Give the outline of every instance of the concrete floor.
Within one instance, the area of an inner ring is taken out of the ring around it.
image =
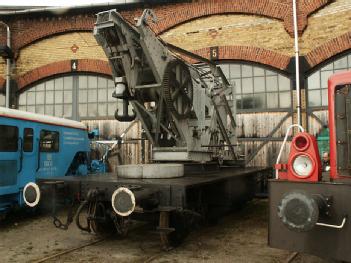
[[[111,237],[99,243],[51,260],[46,262],[184,262],[255,262],[260,263],[283,262],[290,254],[289,252],[267,247],[267,200],[254,200],[238,212],[233,213],[221,219],[216,226],[203,227],[192,232],[182,245],[167,253],[160,250],[158,235],[150,230],[147,225],[139,227],[134,231],[130,232],[127,238]],[[56,229],[52,224],[51,217],[44,215],[34,215],[22,217],[17,216],[6,220],[0,224],[0,262],[35,262],[45,257],[67,249],[75,247],[97,239],[93,234],[83,233],[72,224],[68,231]],[[326,261],[310,256],[300,255],[292,262],[297,263],[325,263]]]

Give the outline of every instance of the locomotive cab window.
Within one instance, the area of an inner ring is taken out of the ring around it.
[[[58,152],[59,150],[59,132],[45,130],[41,130],[40,135],[40,151],[43,152]]]
[[[23,144],[23,151],[26,152],[32,152],[33,150],[33,129],[31,128],[26,128],[24,129]]]
[[[17,152],[18,148],[18,129],[16,126],[0,125],[0,135],[1,133],[0,140],[0,151],[3,152]]]

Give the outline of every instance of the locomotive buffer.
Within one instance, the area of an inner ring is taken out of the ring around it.
[[[117,174],[90,175],[83,178],[68,176],[53,180],[41,178],[40,185],[51,183],[54,188],[64,188],[72,200],[79,200],[80,206],[76,214],[76,224],[84,230],[100,233],[115,230],[121,234],[125,234],[128,227],[128,220],[132,218],[157,222],[162,244],[166,248],[181,241],[193,224],[207,219],[215,220],[238,204],[244,203],[253,197],[256,178],[268,170],[261,168],[244,168],[242,156],[239,151],[235,130],[236,126],[235,118],[236,114],[235,88],[229,84],[220,68],[210,61],[175,47],[173,53],[162,40],[156,37],[151,29],[156,19],[151,10],[146,10],[133,26],[114,10],[98,13],[94,31],[94,36],[105,52],[111,67],[115,85],[114,97],[123,103],[123,111],[116,111],[115,116],[118,121],[131,121],[136,118],[141,122],[147,138],[152,145],[152,164],[121,166],[117,167]],[[79,215],[85,206],[88,208],[87,223],[84,227],[79,220]],[[174,51],[202,62],[194,65],[187,63]],[[55,224],[59,227],[66,228],[73,218],[72,212],[64,225],[55,216]]]

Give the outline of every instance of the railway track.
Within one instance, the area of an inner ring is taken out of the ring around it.
[[[62,251],[58,253],[53,254],[37,260],[32,261],[32,263],[41,263],[56,259],[60,257],[74,252],[82,249],[89,246],[92,246],[107,240],[108,238],[109,237],[104,237],[99,239],[98,239],[79,246]],[[150,263],[162,256],[165,253],[169,252],[170,250],[166,251],[161,251],[147,257],[147,258],[141,261],[144,263]]]

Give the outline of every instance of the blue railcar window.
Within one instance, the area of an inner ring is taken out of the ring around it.
[[[3,152],[17,152],[18,150],[18,129],[16,126],[0,125],[0,151]]]
[[[45,130],[41,130],[40,135],[40,151],[43,152],[58,152],[59,150],[59,132]]]
[[[33,150],[33,129],[31,128],[25,128],[24,130],[23,147],[23,151],[26,152],[32,152]]]

